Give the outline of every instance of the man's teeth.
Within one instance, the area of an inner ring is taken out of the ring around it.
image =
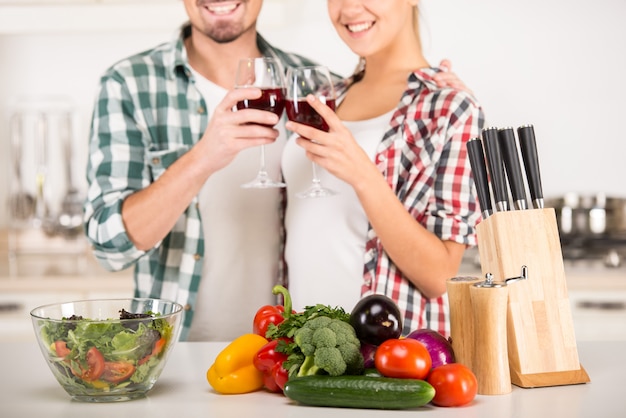
[[[209,11],[216,14],[226,14],[232,12],[237,6],[237,4],[215,4],[215,3],[208,6]]]
[[[370,21],[366,23],[361,23],[352,25],[348,25],[348,30],[353,33],[360,32],[367,30],[373,25]]]

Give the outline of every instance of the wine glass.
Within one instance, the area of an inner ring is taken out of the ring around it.
[[[283,112],[284,106],[284,89],[285,85],[282,71],[280,66],[273,58],[265,57],[259,58],[246,58],[239,61],[236,75],[235,88],[255,87],[260,88],[262,93],[260,97],[256,99],[244,100],[237,103],[237,109],[253,108],[268,111],[276,114],[280,118]],[[240,187],[247,188],[269,188],[286,187],[285,183],[277,181],[271,179],[266,169],[265,160],[265,147],[261,144],[260,165],[259,170],[254,180],[244,184]]]
[[[329,128],[324,120],[310,105],[306,100],[307,95],[312,94],[335,111],[335,92],[329,70],[324,66],[308,66],[306,67],[290,67],[287,72],[287,91],[285,97],[285,109],[289,120],[311,126],[324,131],[328,132]],[[333,190],[323,187],[317,173],[317,166],[313,161],[312,166],[312,184],[308,189],[296,194],[299,198],[312,198],[332,196],[337,193]]]

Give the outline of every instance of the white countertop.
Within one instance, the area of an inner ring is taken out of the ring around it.
[[[220,395],[213,392],[205,377],[206,372],[225,343],[179,343],[174,347],[168,363],[158,382],[146,398],[127,402],[104,404],[91,404],[72,401],[56,381],[45,362],[35,343],[0,343],[0,366],[3,376],[0,380],[0,415],[9,418],[32,417],[60,418],[165,417],[234,417],[311,418],[326,414],[343,418],[353,417],[358,418],[399,416],[485,418],[544,418],[623,418],[626,410],[626,381],[623,377],[626,368],[623,361],[626,346],[625,342],[581,342],[578,346],[581,362],[592,382],[585,384],[528,389],[514,387],[511,394],[494,396],[479,396],[469,405],[459,408],[443,408],[428,406],[414,410],[388,411],[307,407],[294,404],[284,396],[261,391],[242,395]]]

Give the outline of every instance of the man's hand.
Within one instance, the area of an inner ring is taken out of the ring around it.
[[[451,63],[449,59],[444,59],[440,62],[439,67],[442,71],[437,73],[434,77],[434,79],[439,87],[451,87],[456,89],[465,91],[473,95],[473,91],[466,86],[463,81],[459,79],[455,73],[451,71]]]

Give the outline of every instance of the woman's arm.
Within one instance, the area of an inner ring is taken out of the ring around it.
[[[451,240],[443,240],[419,223],[398,198],[378,169],[331,110],[311,97],[309,102],[325,119],[331,128],[328,134],[305,126],[289,123],[288,128],[308,139],[298,138],[298,142],[307,152],[309,158],[352,186],[356,193],[375,232],[380,240],[385,251],[406,277],[428,298],[438,297],[446,291],[445,280],[456,275],[466,246]]]

